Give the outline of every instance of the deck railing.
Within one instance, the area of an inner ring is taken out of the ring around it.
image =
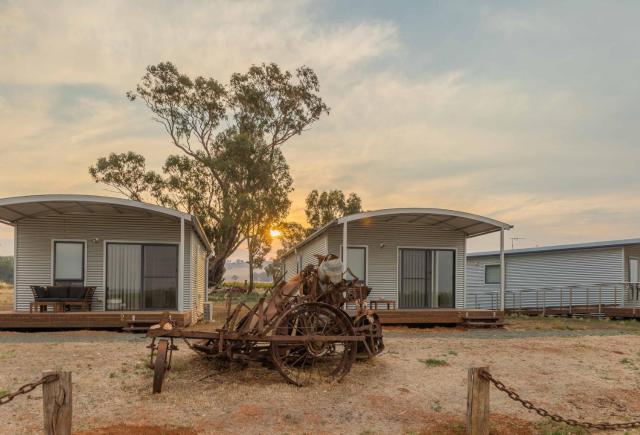
[[[594,283],[539,287],[527,287],[505,290],[505,309],[511,311],[539,310],[545,315],[549,311],[565,310],[570,314],[575,311],[602,314],[605,307],[640,307],[640,282],[602,282]],[[500,309],[500,291],[490,291],[488,292],[467,292],[466,308],[487,309]]]

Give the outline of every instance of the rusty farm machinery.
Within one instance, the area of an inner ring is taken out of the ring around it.
[[[160,393],[166,371],[170,369],[172,353],[177,349],[175,341],[182,340],[192,349],[209,358],[216,358],[228,362],[254,360],[275,368],[290,383],[301,386],[319,382],[338,381],[347,374],[356,358],[366,359],[379,354],[384,348],[381,325],[377,315],[367,309],[366,299],[371,289],[358,279],[345,280],[341,261],[333,255],[318,257],[318,266],[309,265],[287,282],[282,282],[267,290],[253,307],[240,303],[232,309],[231,298],[227,294],[227,317],[223,326],[215,331],[205,331],[176,329],[168,321],[151,328],[148,333],[151,343],[150,367],[154,370],[153,393]]]

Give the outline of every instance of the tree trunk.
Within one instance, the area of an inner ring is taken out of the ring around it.
[[[221,284],[224,276],[225,270],[226,257],[216,255],[210,259],[209,268],[209,281],[211,286],[216,287]]]
[[[249,286],[248,291],[249,293],[253,292],[254,288],[254,281],[253,272],[254,268],[253,263],[253,255],[250,249],[249,252]]]

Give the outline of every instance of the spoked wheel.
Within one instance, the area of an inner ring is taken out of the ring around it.
[[[290,343],[273,341],[271,345],[271,357],[274,364],[283,377],[293,384],[300,386],[329,381],[338,381],[348,373],[355,358],[357,349],[357,342],[339,339],[323,340],[322,337],[354,337],[351,321],[346,315],[330,305],[319,303],[306,303],[295,307],[286,312],[278,319],[274,331],[274,336],[308,336],[308,340],[302,342]]]
[[[153,383],[153,393],[156,394],[161,392],[164,378],[166,371],[169,366],[169,341],[166,339],[162,339],[158,341],[156,357],[153,363],[154,376]]]
[[[364,343],[358,343],[358,349],[357,358],[368,358],[378,354],[384,350],[384,346],[382,334],[382,326],[378,315],[374,313],[369,315],[363,315],[354,319],[354,325],[357,334],[365,336],[367,348]]]

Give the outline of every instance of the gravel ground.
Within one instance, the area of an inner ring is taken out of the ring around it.
[[[579,419],[620,421],[640,418],[640,336],[633,332],[610,329],[573,331],[559,330],[486,330],[461,332],[454,329],[419,330],[408,328],[389,328],[386,334],[387,351],[371,361],[356,363],[345,380],[337,384],[298,388],[284,383],[278,374],[257,364],[247,368],[221,372],[184,346],[174,354],[174,368],[165,381],[165,392],[160,395],[151,395],[151,372],[145,367],[147,352],[145,339],[138,335],[95,331],[40,333],[0,333],[0,389],[10,390],[36,378],[45,369],[72,370],[74,385],[74,429],[83,433],[123,434],[128,433],[256,433],[463,433],[466,401],[466,377],[468,367],[488,365],[494,375],[515,388],[524,396],[554,411]],[[552,433],[558,428],[547,425],[535,414],[526,411],[494,389],[491,393],[492,421],[495,433]],[[41,433],[42,410],[40,389],[0,407],[0,434]]]
[[[513,339],[555,337],[565,338],[569,337],[603,336],[618,336],[623,335],[640,336],[640,332],[620,331],[605,329],[594,329],[574,331],[564,330],[511,330],[499,329],[467,330],[451,328],[417,329],[388,327],[385,331],[385,337],[390,338],[396,337],[413,338],[446,338],[469,339]],[[56,343],[79,342],[135,342],[146,343],[147,339],[144,334],[138,334],[98,331],[88,331],[55,332],[12,332],[0,331],[0,344],[7,343]]]

